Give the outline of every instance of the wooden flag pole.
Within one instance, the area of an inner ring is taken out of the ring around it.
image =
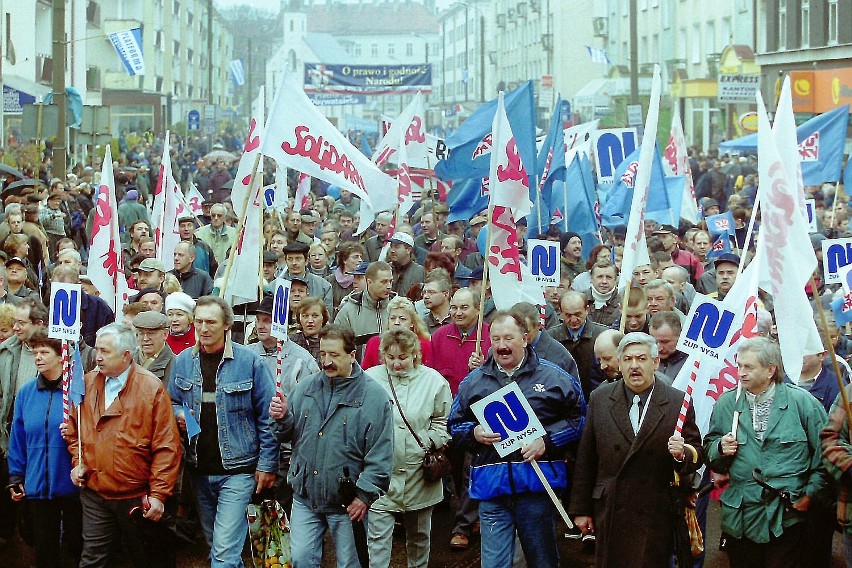
[[[487,216],[486,235],[486,247],[483,268],[483,278],[481,288],[481,293],[477,329],[475,353],[481,353],[481,346],[485,304],[488,281],[489,268],[489,262],[488,257],[491,244],[492,220],[494,210],[494,206],[489,203]]]
[[[569,529],[574,528],[574,524],[570,519],[561,502],[549,483],[536,460],[529,460],[532,466],[539,478],[563,520]]]
[[[233,240],[231,241],[230,250],[227,260],[227,266],[223,282],[219,294],[220,298],[224,298],[229,278],[233,265],[233,260],[236,254],[235,247],[238,241],[240,234],[245,226],[248,210],[248,205],[252,196],[252,191],[254,187],[259,164],[262,154],[258,153],[256,157],[245,198],[243,204],[243,209]]]
[[[813,274],[811,274],[810,283],[814,296],[827,345],[828,350],[839,387],[841,399],[846,416],[849,429],[852,433],[852,413],[850,413],[850,403],[837,361],[834,347],[831,343],[828,331],[828,324],[824,309],[821,301]]]

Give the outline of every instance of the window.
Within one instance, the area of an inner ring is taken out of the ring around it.
[[[787,49],[787,0],[778,0],[778,50],[781,51]]]
[[[710,21],[706,23],[705,32],[705,50],[708,55],[713,54],[717,52],[716,46],[715,27],[715,22]]]
[[[372,43],[371,46],[371,56],[373,57],[377,57],[378,55],[378,44],[376,43]]]
[[[687,35],[686,28],[680,28],[678,35],[678,42],[677,47],[676,58],[685,60],[687,56]]]
[[[661,24],[663,29],[669,29],[671,24],[670,22],[671,6],[671,0],[661,0],[660,13],[661,20]]]
[[[362,48],[360,44],[356,43],[355,45],[354,43],[354,55],[357,56],[361,56],[362,52]]]
[[[722,43],[726,45],[732,42],[731,31],[731,21],[730,17],[726,17],[721,19],[721,35]]]
[[[638,5],[640,10],[647,10],[648,6],[648,0],[638,0]]]
[[[701,40],[701,35],[700,24],[693,24],[692,36],[691,55],[690,60],[692,64],[700,64],[702,59]]]
[[[406,56],[410,56],[409,57],[413,56],[414,46],[413,48],[413,43],[410,43],[410,42],[406,44]]]
[[[387,45],[387,55],[391,57],[394,56],[395,52],[395,46],[392,42]]]
[[[801,0],[801,47],[805,48],[809,47],[810,33],[810,0]]]
[[[828,7],[828,27],[827,40],[828,44],[834,44],[838,43],[838,0],[829,0]]]

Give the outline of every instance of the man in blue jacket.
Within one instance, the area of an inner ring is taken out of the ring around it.
[[[370,505],[388,490],[393,462],[393,414],[387,391],[362,370],[356,361],[355,336],[350,329],[335,324],[323,328],[319,334],[322,372],[301,380],[287,399],[279,398],[271,405],[271,415],[278,420],[276,427],[282,442],[292,441],[292,454],[288,480],[293,490],[291,522],[291,552],[294,567],[320,567],[322,556],[322,539],[327,528],[331,532],[335,545],[337,566],[351,568],[360,567],[354,530],[356,523],[364,521]],[[348,477],[354,484],[355,498],[346,497],[341,489],[341,480]]]
[[[212,567],[243,568],[241,554],[248,527],[245,512],[253,494],[273,487],[278,466],[279,448],[269,422],[268,407],[275,393],[275,385],[267,367],[258,355],[248,348],[232,342],[227,334],[234,321],[233,309],[221,297],[203,296],[197,300],[194,321],[198,338],[198,345],[180,353],[175,360],[169,391],[179,426],[186,436],[189,413],[200,426],[200,430],[185,438],[186,448],[185,456],[198,503],[200,520],[210,549],[210,559]]]
[[[481,550],[483,567],[511,567],[514,551],[516,530],[528,565],[543,568],[559,566],[555,527],[556,510],[530,462],[536,459],[553,489],[561,493],[568,485],[565,457],[578,443],[584,422],[586,406],[579,380],[548,361],[539,358],[527,341],[527,327],[520,315],[498,310],[492,320],[490,328],[491,354],[482,366],[470,373],[461,384],[451,410],[448,426],[454,441],[473,453],[470,478],[470,498],[479,500],[479,512],[482,529]],[[502,437],[498,434],[490,434],[476,421],[471,405],[513,381],[517,384],[547,432],[545,436],[523,446],[517,451],[501,459],[493,446]]]

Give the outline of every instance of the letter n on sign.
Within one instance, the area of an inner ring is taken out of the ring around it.
[[[471,409],[479,422],[488,433],[499,433],[502,438],[499,443],[493,444],[495,449],[502,458],[535,440],[544,436],[546,432],[517,383],[512,382],[504,387],[471,405]]]
[[[48,334],[50,338],[67,340],[75,342],[79,340],[81,325],[81,310],[82,292],[80,284],[71,284],[52,282],[51,287]]]

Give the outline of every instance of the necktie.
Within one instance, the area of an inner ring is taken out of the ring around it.
[[[639,415],[640,417],[639,406],[640,399],[639,395],[634,395],[632,405],[629,411],[629,416],[633,429],[635,435],[639,429]]]

